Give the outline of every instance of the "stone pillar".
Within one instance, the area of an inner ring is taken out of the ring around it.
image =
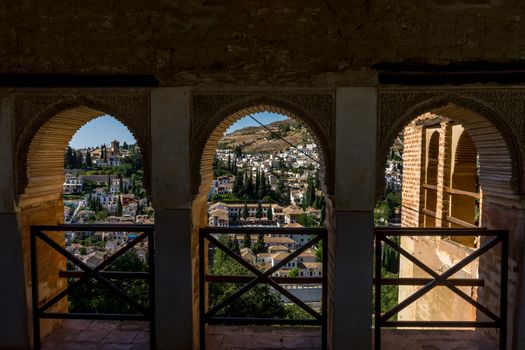
[[[438,166],[437,189],[436,220],[436,227],[449,227],[445,220],[449,214],[449,196],[444,187],[450,187],[451,166],[452,156],[451,148],[452,136],[452,127],[448,121],[442,121],[440,124],[440,132],[439,147]]]
[[[422,127],[413,122],[404,128],[404,142],[403,165],[402,190],[401,227],[417,227],[423,224],[423,216],[419,214],[422,210],[422,203],[424,203],[424,192],[421,187],[421,182],[424,181],[424,171],[426,159],[425,152],[425,147]]]
[[[4,300],[0,317],[0,349],[29,349],[30,345],[28,327],[29,315],[27,311],[25,291],[25,282],[23,266],[21,237],[18,231],[16,214],[14,208],[14,186],[11,129],[11,113],[10,98],[8,96],[0,98],[0,165],[0,194],[0,226],[2,230],[2,254],[0,254],[0,279],[4,282],[0,291],[0,300]]]
[[[192,286],[193,282],[192,267],[190,170],[190,96],[188,88],[158,88],[151,92],[151,116],[152,202],[155,209],[156,281],[156,349],[185,350],[193,349],[193,319]]]
[[[337,88],[336,97],[335,205],[335,242],[333,256],[335,263],[334,274],[333,309],[331,331],[331,349],[338,350],[350,349],[359,350],[371,349],[372,330],[371,326],[372,304],[373,221],[373,211],[375,200],[375,175],[377,106],[377,89],[365,87],[348,88]]]

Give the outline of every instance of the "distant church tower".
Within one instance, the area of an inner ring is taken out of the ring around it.
[[[120,151],[119,153],[119,141],[115,140],[111,142],[111,149],[113,153],[113,155],[119,155]]]

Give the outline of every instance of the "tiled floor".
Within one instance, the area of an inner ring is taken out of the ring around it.
[[[55,350],[75,350],[108,349],[123,350],[144,350],[149,349],[149,324],[145,322],[117,321],[111,321],[69,320],[65,320],[62,327],[57,329],[43,339],[42,345],[42,349]]]
[[[66,320],[62,327],[57,329],[46,337],[43,341],[43,349],[55,350],[112,349],[138,350],[149,349],[149,328],[147,322],[92,321],[80,320]],[[321,339],[319,328],[311,327],[300,328],[296,327],[261,327],[239,326],[209,326],[207,332],[207,350],[247,350],[286,349],[301,350],[320,349]],[[492,350],[497,348],[489,344],[479,332],[473,331],[402,330],[383,330],[382,350]]]
[[[412,330],[388,329],[382,331],[383,335],[382,344],[382,350],[494,350],[498,348],[490,344],[480,332],[467,330]]]

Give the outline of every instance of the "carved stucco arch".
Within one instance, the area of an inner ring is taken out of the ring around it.
[[[480,184],[488,190],[484,193],[512,198],[521,191],[521,162],[520,149],[513,131],[503,116],[503,113],[487,103],[469,96],[465,96],[455,93],[440,93],[422,92],[422,96],[429,97],[410,106],[407,105],[405,110],[395,109],[393,113],[388,111],[388,105],[380,105],[380,143],[377,167],[378,183],[376,196],[380,197],[384,190],[384,171],[386,164],[388,150],[397,136],[407,124],[419,116],[428,112],[444,116],[461,123],[474,141],[479,151],[480,161]],[[406,104],[409,99],[400,94],[399,99]],[[390,98],[395,98],[394,92]],[[412,92],[407,94],[414,96]],[[390,113],[389,117],[384,116]]]
[[[149,98],[145,95],[91,96],[29,95],[15,96],[15,128],[15,132],[16,186],[19,199],[31,194],[38,195],[45,195],[53,192],[61,193],[58,182],[59,177],[63,179],[63,166],[60,161],[63,157],[63,153],[69,142],[77,130],[87,123],[103,115],[110,115],[127,127],[136,139],[144,159],[144,187],[150,192],[149,180],[150,176],[149,113]],[[47,190],[42,190],[43,185],[46,181],[50,182]],[[138,107],[135,112],[129,113],[133,107]],[[27,103],[32,108],[25,108]]]
[[[227,95],[228,103],[221,104],[215,101],[216,110],[205,109],[211,114],[205,115],[195,113],[196,105],[203,102],[199,95],[195,96],[193,102],[194,111],[192,127],[192,192],[194,196],[207,194],[212,178],[212,161],[220,139],[229,126],[238,120],[250,114],[266,111],[277,113],[303,122],[321,149],[321,175],[324,180],[325,192],[331,194],[333,187],[333,137],[333,100],[330,94],[307,94],[293,94],[287,95],[295,97],[294,101],[284,96],[266,95]],[[309,97],[318,103],[313,106],[308,101]],[[306,107],[296,102],[306,102]]]

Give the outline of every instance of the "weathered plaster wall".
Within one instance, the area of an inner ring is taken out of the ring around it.
[[[366,69],[374,64],[384,62],[400,62],[445,64],[460,61],[488,61],[509,62],[523,59],[525,50],[523,4],[515,1],[491,0],[438,0],[426,1],[402,0],[394,2],[386,0],[348,2],[337,0],[294,0],[285,2],[203,0],[169,1],[148,1],[144,0],[79,2],[45,0],[36,2],[24,0],[0,2],[0,72],[41,73],[102,73],[153,74],[159,78],[162,85],[218,84],[299,84],[306,85],[350,82],[348,73],[359,72],[361,82],[375,78]]]
[[[398,320],[439,321],[472,321],[476,319],[476,309],[446,287],[441,286],[435,288],[399,313]],[[413,255],[435,271],[441,274],[472,252],[472,249],[455,242],[439,238],[417,237],[402,237],[401,245]],[[400,277],[431,278],[428,274],[403,257],[400,264]],[[478,262],[476,261],[464,268],[454,275],[454,278],[478,278]],[[400,302],[421,288],[412,286],[399,288],[399,298]],[[457,287],[472,298],[477,298],[477,287]]]
[[[525,209],[515,203],[493,203],[485,201],[483,204],[483,225],[490,229],[504,229],[509,231],[509,277],[507,286],[508,288],[508,321],[509,327],[508,332],[509,344],[517,345],[513,342],[517,331],[518,323],[520,316],[518,310],[523,310],[523,300],[520,301],[519,293],[523,291],[524,286],[520,276],[520,271],[523,261],[523,248],[525,240]],[[490,310],[495,311],[499,310],[499,289],[500,285],[499,272],[500,261],[499,256],[499,246],[494,250],[488,252],[480,262],[480,278],[486,279],[486,287],[479,289],[479,299],[484,305],[488,305]],[[485,330],[493,339],[497,339],[497,334],[492,330]]]

